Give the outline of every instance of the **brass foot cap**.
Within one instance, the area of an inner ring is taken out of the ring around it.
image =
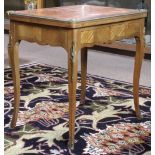
[[[139,120],[143,119],[143,116],[141,114],[137,116],[138,121]]]
[[[16,126],[16,124],[11,122],[10,127],[11,128],[15,128]]]
[[[74,143],[69,142],[68,145],[69,149],[74,150]]]

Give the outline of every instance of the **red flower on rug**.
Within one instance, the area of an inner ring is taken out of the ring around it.
[[[64,115],[68,113],[68,103],[59,103],[51,102],[47,101],[49,102],[43,101],[45,102],[37,103],[35,107],[30,110],[24,111],[20,111],[18,118],[18,124],[25,124],[32,121],[40,121],[38,120],[42,119],[46,121],[50,121],[54,119],[62,118]]]
[[[84,154],[96,155],[103,154],[121,154],[122,150],[131,148],[135,145],[145,143],[145,138],[149,137],[151,132],[150,121],[143,123],[122,123],[111,126],[109,126],[104,130],[102,130],[98,133],[87,135],[83,136],[83,137],[87,144],[86,148],[84,150]]]

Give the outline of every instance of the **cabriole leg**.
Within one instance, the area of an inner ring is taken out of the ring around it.
[[[142,31],[140,36],[138,37],[136,37],[136,54],[135,59],[134,72],[133,83],[133,87],[134,103],[136,115],[138,118],[141,118],[140,110],[139,105],[139,84],[140,74],[142,63],[142,62],[144,55],[144,40],[143,29],[140,31]]]
[[[86,82],[87,68],[87,55],[88,51],[87,53],[87,48],[82,48],[81,51],[81,102],[80,100],[81,104],[85,103],[86,89]]]
[[[76,93],[77,79],[78,63],[78,51],[74,46],[74,44],[73,44],[71,49],[68,53],[68,81],[69,85],[68,83],[69,93],[69,147],[70,149],[74,149],[74,144],[75,128],[75,121],[76,105]]]

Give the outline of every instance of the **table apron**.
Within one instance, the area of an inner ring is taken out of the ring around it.
[[[141,28],[141,24],[142,26],[144,22],[144,18],[140,19],[128,21],[121,22],[108,24],[96,26],[81,28],[76,29],[70,28],[55,27],[36,24],[29,24],[21,22],[14,22],[15,25],[13,30],[15,34],[16,40],[25,40],[31,42],[35,42],[42,45],[60,46],[66,49],[67,49],[69,39],[72,43],[73,41],[76,46],[77,42],[80,48],[87,47],[91,47],[95,45],[100,45],[114,42],[115,41],[123,39],[128,38],[136,37],[140,35]],[[75,31],[74,32],[79,35],[74,36],[75,33],[72,33],[73,35],[72,37],[68,37],[71,32]]]
[[[85,28],[81,29],[81,47],[91,47],[95,45],[101,45],[124,39],[128,38],[139,37],[141,33],[141,26],[143,25],[144,19],[140,19],[138,20],[134,20],[122,22],[110,24],[97,26],[95,27]]]
[[[41,45],[59,46],[64,47],[64,49],[67,44],[67,40],[68,30],[66,29],[48,26],[35,24],[31,24],[20,22],[15,22],[15,30],[14,28],[15,36],[16,40],[25,40],[29,42],[35,42]]]

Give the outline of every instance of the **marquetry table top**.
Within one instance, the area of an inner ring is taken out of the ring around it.
[[[99,20],[103,22],[102,24],[108,20],[112,21],[116,19],[121,20],[127,20],[131,19],[142,18],[146,16],[146,11],[144,10],[138,10],[122,8],[106,7],[102,6],[86,5],[74,5],[72,6],[67,6],[50,8],[46,8],[30,10],[15,11],[11,12],[11,18],[18,20],[24,20],[27,22],[35,22],[35,20],[40,21],[47,20],[49,21],[48,24],[52,21],[60,23],[59,26],[70,27],[81,27],[83,23],[83,22],[87,22],[86,26],[95,25],[95,22],[93,23],[91,22],[95,21]],[[97,23],[96,25],[100,24],[101,23]]]

